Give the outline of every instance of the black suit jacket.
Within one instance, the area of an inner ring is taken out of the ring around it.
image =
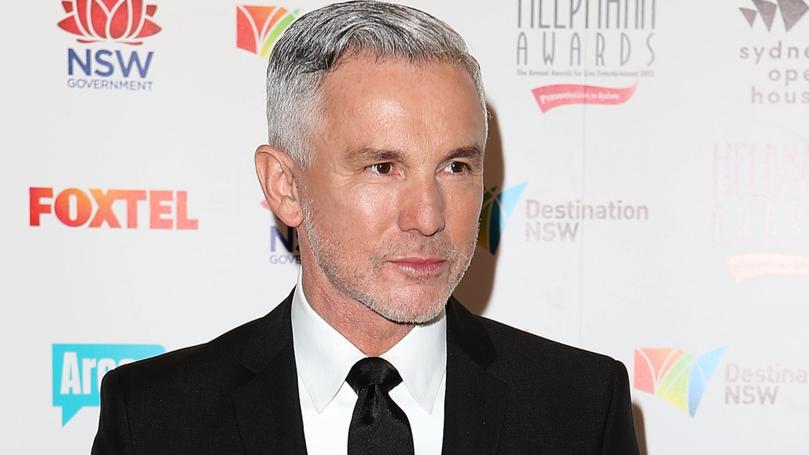
[[[92,455],[228,454],[306,454],[290,322],[291,295],[266,316],[239,327],[210,342],[119,367],[109,372],[102,381],[99,429],[92,448]],[[452,298],[447,305],[447,362],[443,454],[470,455],[474,454],[637,455],[626,369],[611,358],[556,343],[470,313]]]

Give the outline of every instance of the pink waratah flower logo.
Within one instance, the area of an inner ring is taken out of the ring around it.
[[[141,0],[70,0],[61,2],[68,16],[58,23],[59,27],[68,32],[78,36],[77,41],[83,43],[90,43],[104,41],[119,42],[132,45],[141,45],[143,38],[156,34],[162,30],[152,19],[157,9],[157,5],[147,5]]]

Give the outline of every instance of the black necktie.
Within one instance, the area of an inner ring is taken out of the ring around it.
[[[414,448],[412,434],[407,417],[400,407],[390,398],[388,392],[403,381],[396,369],[384,359],[376,357],[369,357],[358,361],[352,368],[346,380],[359,396],[354,408],[348,434],[348,455],[414,455]]]

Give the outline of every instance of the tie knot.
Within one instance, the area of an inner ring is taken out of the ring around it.
[[[374,385],[380,386],[386,393],[403,381],[395,367],[385,360],[378,357],[367,357],[354,364],[346,379],[348,383],[358,394],[361,390]]]

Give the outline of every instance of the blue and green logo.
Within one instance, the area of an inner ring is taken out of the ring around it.
[[[514,209],[527,183],[522,183],[498,192],[498,186],[489,188],[484,194],[483,202],[479,222],[478,245],[490,252],[491,254],[495,254],[499,245],[502,234],[505,229],[507,221]]]
[[[109,371],[121,365],[164,353],[165,349],[159,345],[119,344],[52,344],[53,406],[62,408],[62,426],[66,425],[83,407],[98,407],[100,403],[100,386],[103,376]]]

